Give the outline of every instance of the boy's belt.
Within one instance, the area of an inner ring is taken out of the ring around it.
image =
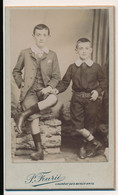
[[[91,97],[91,93],[89,92],[77,92],[73,91],[74,94],[81,98],[90,98]]]

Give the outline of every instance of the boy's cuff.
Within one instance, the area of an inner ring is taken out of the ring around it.
[[[48,88],[51,90],[52,90],[52,88],[49,84],[47,87]]]

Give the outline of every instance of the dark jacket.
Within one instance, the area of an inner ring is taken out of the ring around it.
[[[69,85],[72,79],[72,87],[73,91],[79,92],[83,91],[87,92],[91,92],[93,90],[97,90],[99,94],[105,89],[106,85],[105,77],[101,67],[99,64],[93,63],[93,64],[90,68],[88,65],[87,70],[86,78],[87,82],[87,87],[86,89],[82,86],[81,81],[81,66],[79,67],[74,63],[69,66],[64,76],[60,82],[58,84],[56,88],[61,92],[65,91]]]

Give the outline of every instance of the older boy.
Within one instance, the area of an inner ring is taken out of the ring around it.
[[[84,143],[80,149],[79,157],[82,158],[86,158],[87,156],[91,156],[95,155],[98,149],[101,148],[101,143],[94,138],[93,133],[95,132],[96,126],[96,119],[98,108],[98,97],[104,89],[105,87],[105,78],[101,68],[101,66],[96,63],[93,62],[90,58],[92,51],[91,43],[88,39],[84,38],[82,38],[77,41],[76,46],[76,50],[79,56],[78,60],[74,63],[70,65],[67,71],[62,80],[53,91],[57,94],[62,92],[66,90],[69,85],[71,80],[72,80],[72,87],[73,93],[71,101],[70,109],[71,113],[71,119],[74,126],[77,132],[82,135],[85,140],[89,143],[89,147],[91,145],[94,150],[89,151],[85,150]]]
[[[37,151],[31,155],[31,159],[36,160],[43,160],[44,157],[41,142],[40,132],[39,125],[39,114],[38,114],[40,111],[45,109],[56,104],[57,100],[57,98],[54,94],[50,94],[51,88],[55,88],[60,79],[60,73],[57,56],[55,52],[48,49],[47,46],[47,42],[49,38],[50,34],[50,30],[46,25],[42,24],[39,24],[34,27],[33,33],[33,37],[35,42],[35,45],[30,48],[23,50],[20,54],[16,65],[13,71],[13,75],[18,88],[21,88],[20,103],[24,111],[19,118],[17,126],[20,134],[22,132],[21,128],[24,121],[25,120],[29,118],[31,121],[31,129],[33,138]],[[22,78],[22,71],[24,68],[24,78]]]

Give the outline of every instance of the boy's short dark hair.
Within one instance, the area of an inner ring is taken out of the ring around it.
[[[50,35],[50,31],[49,27],[44,24],[39,24],[35,26],[33,30],[33,34],[35,34],[36,29],[41,30],[45,29],[48,30],[48,35]]]
[[[78,44],[81,42],[86,43],[84,42],[89,42],[91,45],[91,41],[89,39],[85,38],[81,38],[76,42],[76,46],[75,50],[79,49],[78,48]]]

